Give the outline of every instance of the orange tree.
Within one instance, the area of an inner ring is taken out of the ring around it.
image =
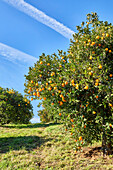
[[[27,98],[22,96],[22,94],[21,94],[16,91],[12,89],[5,89],[1,87],[0,88],[0,124],[11,123],[29,123],[29,121],[33,116],[33,111],[32,106],[30,102]]]
[[[86,23],[82,22],[81,26],[77,26],[78,33],[73,34],[73,39],[69,48],[68,53],[62,52],[64,51],[59,51],[58,55],[54,54],[50,56],[45,56],[45,54],[42,54],[37,62],[34,67],[30,68],[27,77],[26,75],[25,91],[30,97],[31,95],[31,100],[36,99],[41,99],[44,104],[49,108],[50,112],[55,119],[60,119],[64,123],[66,127],[66,132],[68,129],[71,133],[76,143],[75,147],[76,151],[82,148],[81,146],[91,143],[95,140],[102,140],[102,148],[104,154],[109,154],[112,152],[113,136],[113,26],[106,21],[99,21],[98,17],[96,13],[92,13],[87,15]]]

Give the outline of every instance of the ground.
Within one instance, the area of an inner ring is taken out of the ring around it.
[[[12,124],[8,125],[4,125],[0,127],[0,169],[3,170],[13,170],[11,169],[18,170],[59,170],[78,170],[76,169],[83,170],[88,170],[92,169],[103,170],[112,170],[113,168],[113,155],[103,157],[101,150],[101,144],[100,142],[96,143],[94,141],[94,144],[83,148],[81,153],[80,151],[76,153],[75,152],[74,148],[75,144],[75,142],[72,138],[69,132],[66,132],[63,126],[64,125],[59,124],[47,123],[49,124],[44,124],[38,123],[40,124],[20,125],[14,125]]]

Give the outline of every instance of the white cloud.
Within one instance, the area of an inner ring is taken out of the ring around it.
[[[23,0],[2,0],[4,1],[16,8],[21,11],[30,16],[36,20],[46,25],[59,33],[65,37],[69,39],[72,38],[72,34],[74,34],[74,31],[73,31],[65,26],[63,24],[48,16],[43,12],[39,10],[31,5],[27,3]]]
[[[25,62],[25,66],[27,63],[29,65],[33,65],[35,61],[36,63],[37,59],[37,58],[34,57],[18,50],[4,44],[0,43],[0,55],[3,56],[8,60],[15,63],[18,62],[16,63],[21,62],[23,65]]]

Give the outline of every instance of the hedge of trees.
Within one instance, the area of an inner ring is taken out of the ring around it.
[[[101,140],[102,144],[103,154],[112,154],[113,136],[113,27],[111,23],[100,21],[96,13],[92,13],[87,15],[86,22],[82,22],[80,26],[77,27],[78,32],[73,35],[73,39],[70,42],[70,46],[67,52],[62,51],[58,51],[58,54],[47,55],[43,54],[40,56],[38,61],[34,65],[34,67],[30,67],[29,70],[28,75],[25,75],[26,79],[25,86],[25,92],[31,99],[31,101],[38,99],[42,101],[43,107],[47,110],[48,116],[56,120],[60,120],[65,124],[66,130],[69,130],[73,137],[75,141],[75,145],[76,151],[80,150],[82,146],[86,145],[95,141]],[[46,113],[43,110],[41,117]]]
[[[29,121],[33,116],[33,109],[31,104],[29,100],[17,91],[16,91],[13,89],[4,88],[0,87],[0,124],[11,123],[29,123]]]

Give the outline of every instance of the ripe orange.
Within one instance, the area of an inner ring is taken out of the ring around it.
[[[51,105],[54,105],[54,103],[51,103]]]
[[[96,35],[96,39],[99,39],[101,37],[97,36]]]
[[[105,51],[108,51],[108,48],[105,48]]]
[[[93,114],[96,114],[95,110],[94,112],[93,110]]]
[[[69,84],[67,83],[69,82],[65,81],[65,85]]]
[[[36,86],[38,86],[38,83],[36,83]]]
[[[98,68],[101,69],[102,69],[102,65],[99,65]]]
[[[99,81],[99,79],[94,80],[98,83]]]
[[[50,66],[50,63],[47,63],[47,66]]]
[[[46,97],[42,98],[45,100],[46,100]]]
[[[95,85],[96,86],[98,86],[100,84],[96,82]]]
[[[112,124],[109,124],[109,127],[112,127]]]
[[[59,113],[59,116],[61,116],[61,113]]]
[[[88,41],[89,42],[91,42],[90,38]]]
[[[40,64],[43,64],[42,60],[41,62],[40,60]]]
[[[88,86],[86,86],[83,88],[87,90],[88,88]]]
[[[110,74],[109,77],[112,77],[112,74]]]
[[[95,97],[98,98],[98,96]]]
[[[58,87],[54,87],[54,90],[58,89],[56,88]]]
[[[74,122],[73,118],[72,120],[71,118],[71,122]]]
[[[90,56],[89,59],[92,60],[92,56]]]
[[[65,85],[66,84],[62,83],[62,87],[65,87]]]
[[[79,139],[80,142],[82,140],[82,136],[80,136]]]
[[[33,101],[33,98],[31,98],[31,101]]]
[[[60,106],[64,104],[62,103],[64,102],[60,101]]]
[[[109,37],[109,35],[110,34],[106,33],[106,37]]]
[[[54,93],[52,93],[52,96],[54,96]]]
[[[33,80],[31,80],[31,83],[33,83]]]
[[[36,96],[36,92],[34,92],[33,95]]]
[[[84,128],[86,128],[86,125],[84,125]]]
[[[95,45],[95,41],[94,43],[93,41],[91,45]]]
[[[53,89],[50,87],[47,89],[50,91]]]
[[[113,51],[109,50],[109,54],[110,53]]]
[[[88,70],[91,70],[91,67],[89,67]]]
[[[32,92],[30,91],[29,89],[28,93]]]
[[[89,75],[93,75],[93,73],[91,72],[89,72]]]
[[[71,83],[74,84],[74,80],[71,80]]]
[[[113,107],[113,106],[110,102],[109,105],[111,107]]]

